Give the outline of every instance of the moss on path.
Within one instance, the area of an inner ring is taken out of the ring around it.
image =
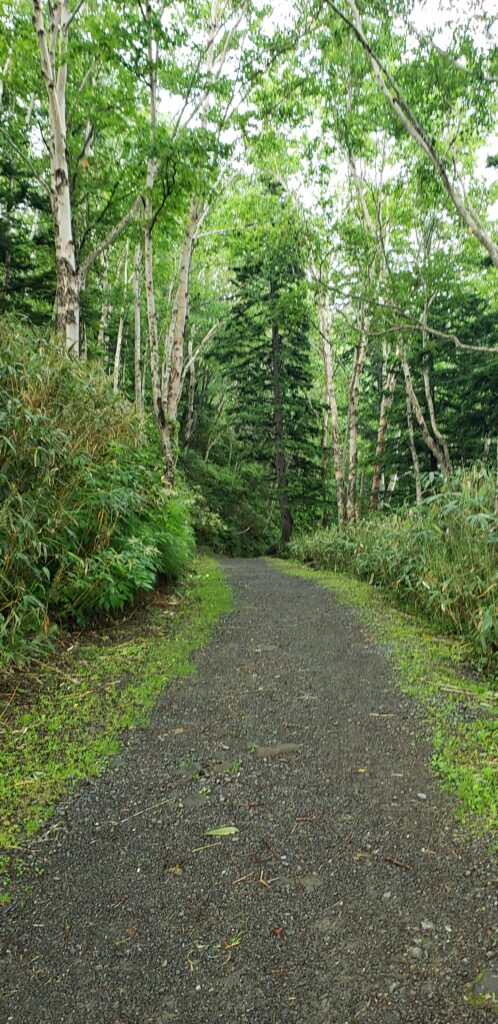
[[[77,782],[99,774],[118,749],[122,732],[144,724],[157,697],[172,679],[190,674],[195,669],[189,658],[192,651],[206,642],[220,615],[231,608],[231,594],[220,569],[212,559],[201,558],[176,591],[156,593],[145,608],[135,610],[126,621],[118,621],[89,641],[87,637],[60,651],[59,656],[40,665],[37,672],[10,681],[11,692],[0,720],[0,871],[13,865],[19,844],[36,833],[49,817],[57,803]]]
[[[488,689],[485,680],[468,676],[459,665],[463,659],[458,641],[432,633],[416,616],[404,613],[390,604],[384,592],[365,583],[337,573],[312,569],[287,560],[269,559],[270,563],[281,571],[313,581],[331,591],[343,603],[356,608],[377,643],[385,648],[396,670],[396,678],[403,690],[421,702],[431,725],[434,750],[432,761],[445,786],[457,795],[460,816],[478,829],[498,836],[498,696]]]

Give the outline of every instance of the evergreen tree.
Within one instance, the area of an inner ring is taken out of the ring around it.
[[[315,516],[320,495],[319,432],[320,411],[310,398],[312,375],[310,340],[310,316],[303,254],[305,246],[304,229],[297,210],[278,185],[269,183],[260,199],[260,223],[238,238],[233,247],[233,280],[235,287],[235,302],[216,355],[223,366],[230,391],[236,435],[244,457],[267,466],[268,480],[275,489],[280,511],[281,544],[289,541],[296,521],[303,527],[310,515]]]

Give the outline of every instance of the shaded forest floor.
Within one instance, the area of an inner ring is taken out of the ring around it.
[[[209,643],[195,654],[195,671],[161,693],[147,725],[139,724],[105,772],[60,805],[40,841],[26,850],[26,875],[13,886],[12,901],[4,907],[2,970],[5,981],[5,1019],[16,1024],[242,1024],[354,1024],[490,1022],[497,1018],[490,1000],[498,985],[496,870],[486,837],[455,821],[456,799],[444,793],[429,764],[433,748],[425,708],[394,684],[395,639],[384,649],[356,612],[306,576],[284,573],[262,560],[224,562],[237,609],[224,616]],[[424,680],[412,676],[411,688],[416,695]]]

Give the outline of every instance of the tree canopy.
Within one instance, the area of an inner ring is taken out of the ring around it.
[[[490,467],[496,455],[498,354],[496,182],[496,75],[498,55],[495,23],[471,0],[431,13],[422,3],[294,0],[281,8],[253,0],[97,2],[93,0],[3,0],[0,4],[0,310],[57,333],[72,358],[101,364],[117,391],[157,421],[168,487],[175,486],[178,464],[193,486],[208,487],[211,514],[228,514],[227,465],[252,474],[247,506],[231,537],[248,535],[264,545],[324,521],[353,522],[370,510],[422,500],[427,474],[448,474],[479,459]]]

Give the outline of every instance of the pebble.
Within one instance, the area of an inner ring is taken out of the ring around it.
[[[422,960],[424,955],[421,946],[415,946],[408,949],[408,957],[413,960]]]
[[[427,798],[426,794],[422,792],[418,792],[417,795],[418,799],[422,800],[426,800]]]

